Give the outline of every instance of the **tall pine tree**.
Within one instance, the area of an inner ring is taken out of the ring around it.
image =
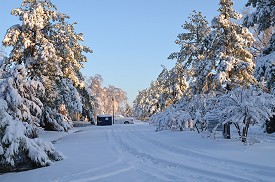
[[[213,81],[210,85],[209,88],[223,92],[240,86],[244,86],[246,87],[252,84],[257,83],[253,76],[254,68],[254,64],[252,60],[252,55],[246,48],[251,47],[254,41],[253,35],[250,33],[248,29],[234,22],[242,17],[241,15],[233,9],[233,4],[232,0],[220,0],[220,8],[218,10],[220,14],[212,20],[212,30],[208,37],[205,40],[205,45],[207,48],[207,54],[206,59],[209,63],[206,67],[207,71],[213,73]]]
[[[253,6],[256,9],[254,13],[252,13],[252,15],[245,17],[244,24],[249,27],[255,25],[253,24],[257,24],[259,32],[275,26],[275,0],[249,0],[247,4],[245,5],[249,6]],[[270,43],[269,45],[256,60],[256,65],[255,76],[258,80],[262,80],[263,79],[263,77],[266,82],[268,90],[274,94],[275,94],[275,33],[274,31],[271,37]]]
[[[63,117],[58,112],[59,104],[63,104],[67,107],[72,104],[64,100],[60,101],[59,94],[66,93],[66,85],[62,84],[65,78],[73,83],[73,86],[80,90],[84,87],[84,79],[80,71],[87,59],[83,54],[83,52],[92,52],[88,47],[80,45],[78,41],[83,41],[82,34],[75,33],[74,26],[66,22],[69,17],[63,13],[58,13],[56,7],[52,4],[50,0],[24,0],[21,7],[13,10],[12,14],[19,17],[19,19],[23,23],[12,26],[8,31],[2,43],[6,46],[12,46],[13,48],[8,59],[11,64],[19,64],[23,63],[28,71],[28,78],[42,82],[45,88],[45,95],[40,98],[44,105],[43,114],[43,119],[42,124],[47,128],[57,130],[67,130],[70,126],[65,119],[67,116]],[[78,92],[71,92],[76,94],[72,97],[78,97]],[[81,113],[82,109],[75,108]]]
[[[189,21],[186,21],[184,25],[182,26],[186,33],[182,33],[178,35],[178,39],[175,41],[180,47],[180,51],[172,53],[167,59],[177,59],[178,64],[182,64],[183,71],[185,72],[188,77],[190,85],[189,86],[190,94],[198,94],[206,92],[208,90],[207,85],[208,81],[210,77],[207,73],[201,72],[205,68],[204,55],[205,50],[203,46],[203,42],[205,38],[210,33],[210,28],[207,21],[205,16],[203,16],[201,12],[197,13],[196,11],[192,11],[194,12],[188,17]]]

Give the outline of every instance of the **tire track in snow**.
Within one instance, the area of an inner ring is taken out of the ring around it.
[[[136,167],[140,168],[143,172],[153,176],[156,181],[180,181],[183,179],[190,179],[187,181],[194,181],[195,178],[198,182],[200,178],[200,177],[192,175],[193,174],[182,173],[178,174],[173,171],[174,172],[169,172],[169,166],[163,164],[161,169],[160,165],[156,165],[158,162],[151,161],[146,159],[145,156],[136,155],[136,153],[130,150],[128,150],[128,147],[121,143],[121,135],[124,133],[120,130],[118,135],[118,131],[112,131],[112,136],[116,143],[116,146],[119,146],[119,150],[123,153],[120,154],[123,155],[128,162],[133,160],[136,166]],[[130,158],[132,155],[132,159],[131,159],[127,156],[126,158],[125,153],[130,154]],[[215,180],[211,179],[207,180],[208,181],[215,182]],[[203,181],[207,181],[205,177]]]
[[[133,127],[130,133],[130,134],[134,135],[138,138],[142,139],[145,142],[147,142],[165,150],[167,150],[173,153],[180,154],[181,154],[190,158],[198,162],[205,162],[210,166],[216,165],[216,167],[223,168],[225,169],[223,170],[228,170],[234,172],[234,174],[245,175],[250,178],[254,180],[261,181],[266,181],[261,178],[263,177],[266,178],[271,178],[269,179],[275,178],[275,173],[274,175],[275,168],[270,167],[268,166],[264,166],[252,164],[250,164],[238,161],[234,161],[229,159],[220,158],[200,153],[190,150],[179,148],[175,146],[164,143],[160,143],[160,142],[147,136],[142,132],[139,130],[134,130]],[[245,174],[242,172],[246,172]]]
[[[124,161],[120,158],[118,158],[118,159],[106,164],[99,166],[95,168],[89,169],[75,173],[66,176],[60,177],[52,181],[55,182],[82,182],[95,181],[102,180],[106,178],[126,172],[132,169],[134,167],[126,165]],[[113,146],[114,141],[113,141],[111,135],[110,137],[111,129],[112,128],[108,129],[105,135],[107,143],[107,145]],[[113,149],[116,150],[117,152],[117,149]]]
[[[122,173],[126,172],[132,169],[131,167],[128,168],[120,169],[110,172],[98,175],[93,176],[80,179],[73,180],[69,180],[66,182],[81,182],[79,181],[84,182],[95,181],[103,179],[109,177]]]
[[[246,178],[235,176],[235,174],[227,174],[211,171],[212,170],[202,169],[198,168],[187,165],[181,164],[183,163],[178,163],[155,157],[150,154],[146,153],[135,148],[134,145],[137,145],[137,143],[133,143],[129,144],[121,137],[122,133],[122,130],[118,130],[115,132],[114,129],[112,134],[116,141],[122,149],[123,150],[144,162],[144,163],[148,165],[148,163],[150,167],[155,166],[158,168],[169,170],[176,170],[174,173],[175,177],[178,176],[186,177],[190,178],[190,177],[202,180],[213,181],[223,181],[227,180],[232,181],[260,181],[256,179],[251,180]],[[127,140],[131,139],[130,135],[131,136],[136,131],[126,132],[124,130],[124,134],[127,134]],[[192,172],[190,173],[194,175],[188,175],[188,172]],[[177,170],[181,171],[180,174]],[[136,141],[137,140],[133,140],[132,142]]]

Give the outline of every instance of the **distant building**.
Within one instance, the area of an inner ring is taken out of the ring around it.
[[[98,115],[97,118],[97,125],[102,126],[108,125],[112,125],[112,115]]]

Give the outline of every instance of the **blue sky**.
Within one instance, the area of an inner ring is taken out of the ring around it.
[[[126,91],[128,96],[129,102],[131,104],[140,90],[147,88],[150,85],[151,81],[156,79],[161,70],[161,64],[171,69],[175,62],[167,59],[169,54],[179,50],[178,46],[174,43],[177,35],[183,31],[181,26],[193,10],[200,11],[206,16],[209,21],[219,13],[217,12],[219,0],[77,0],[51,0],[57,6],[58,11],[66,14],[70,16],[69,23],[78,22],[76,28],[76,32],[84,34],[84,44],[90,47],[95,53],[87,55],[89,60],[82,72],[87,77],[96,74],[101,74],[104,80],[105,87],[110,84],[120,88]],[[1,21],[0,36],[2,41],[7,29],[13,25],[19,23],[18,19],[10,14],[11,10],[20,6],[22,0],[0,0],[0,17]],[[235,0],[235,8],[238,12],[245,6],[246,0]]]

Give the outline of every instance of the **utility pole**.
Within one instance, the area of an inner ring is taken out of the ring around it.
[[[112,97],[113,107],[113,125],[114,123],[114,97]]]

